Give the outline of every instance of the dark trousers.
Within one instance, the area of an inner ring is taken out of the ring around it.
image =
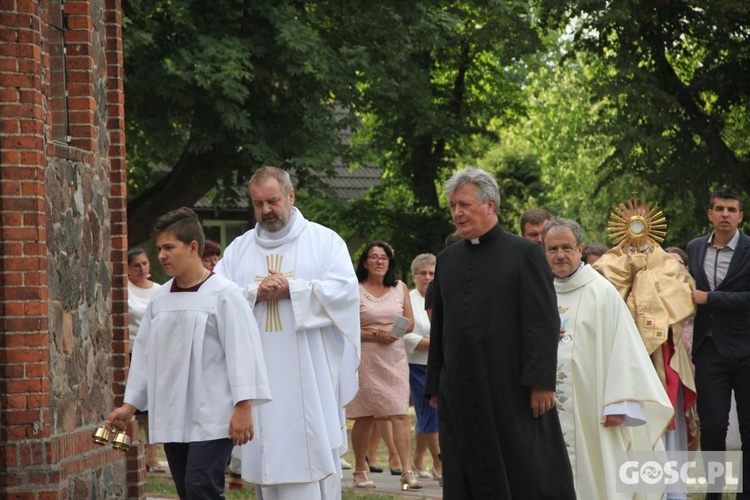
[[[229,438],[208,441],[184,443],[165,443],[164,448],[172,477],[181,500],[224,499],[225,469],[231,457],[233,443]]]
[[[469,451],[477,456],[483,454],[485,450],[473,449],[471,445],[467,445],[457,431],[454,421],[455,416],[449,411],[450,407],[443,394],[439,394],[438,399],[439,441],[443,471],[443,498],[449,500],[485,500],[506,499],[512,497],[510,487],[507,481],[505,468],[501,465],[501,469],[491,475],[473,468],[476,461],[467,460],[465,453]]]
[[[464,470],[461,458],[461,451],[458,445],[460,441],[459,436],[457,436],[448,411],[448,407],[441,396],[439,396],[439,441],[443,471],[443,499],[450,499],[473,500],[475,497],[471,487],[471,483]]]
[[[695,376],[697,395],[697,408],[700,420],[700,442],[702,451],[725,451],[731,403],[731,394],[734,389],[742,446],[742,455],[743,467],[742,476],[744,493],[738,493],[737,499],[750,499],[750,425],[750,358],[731,359],[722,357],[716,350],[713,339],[710,337],[705,339],[692,358],[696,369]],[[720,498],[720,495],[708,495],[707,498]]]

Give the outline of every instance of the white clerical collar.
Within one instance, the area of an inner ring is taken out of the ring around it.
[[[277,231],[269,231],[265,229],[262,225],[258,224],[258,230],[259,236],[265,239],[272,240],[278,240],[283,238],[287,236],[292,229],[297,211],[296,207],[292,207],[291,216],[287,222],[282,228]]]
[[[298,237],[307,225],[307,221],[301,213],[296,207],[292,207],[292,215],[286,225],[281,229],[277,231],[266,231],[260,224],[256,224],[255,235],[258,244],[265,247],[277,247],[288,242]]]
[[[579,266],[576,269],[572,274],[566,277],[560,278],[556,276],[555,276],[554,280],[561,283],[565,283],[567,282],[573,278],[577,272],[585,266],[585,262],[580,262]]]
[[[484,242],[490,241],[496,238],[500,235],[502,231],[498,223],[497,223],[482,235],[476,238],[466,238],[466,241],[473,245],[478,245]]]

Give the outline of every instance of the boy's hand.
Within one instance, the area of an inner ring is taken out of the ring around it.
[[[135,412],[136,408],[132,405],[125,403],[120,407],[111,412],[106,419],[106,423],[112,428],[121,431],[125,431]]]
[[[245,444],[252,440],[254,436],[253,420],[252,415],[252,400],[246,400],[237,403],[230,423],[228,436],[236,445],[240,446]]]

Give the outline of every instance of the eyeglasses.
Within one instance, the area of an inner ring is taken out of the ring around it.
[[[414,274],[423,277],[431,277],[435,275],[434,271],[422,271]]]
[[[368,258],[369,260],[374,262],[377,261],[387,261],[390,259],[386,256],[378,255],[370,255]]]
[[[563,254],[567,255],[577,250],[576,248],[572,247],[564,247],[560,248],[551,248],[546,250],[547,254],[551,255],[551,256],[555,255],[560,252],[565,253]]]

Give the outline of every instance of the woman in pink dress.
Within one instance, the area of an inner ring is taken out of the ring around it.
[[[387,418],[392,422],[394,439],[402,465],[411,464],[411,442],[408,416],[409,396],[409,371],[406,353],[402,337],[393,335],[391,331],[396,317],[402,316],[408,319],[407,332],[412,331],[414,324],[413,315],[407,286],[395,278],[394,253],[387,243],[376,241],[368,244],[359,259],[356,271],[360,286],[361,363],[359,370],[359,392],[346,408],[347,418],[355,420],[351,435],[355,458],[354,485],[359,488],[374,488],[375,484],[368,477],[365,456],[375,419]],[[411,470],[403,470],[400,481],[408,488],[417,489],[423,487]]]

